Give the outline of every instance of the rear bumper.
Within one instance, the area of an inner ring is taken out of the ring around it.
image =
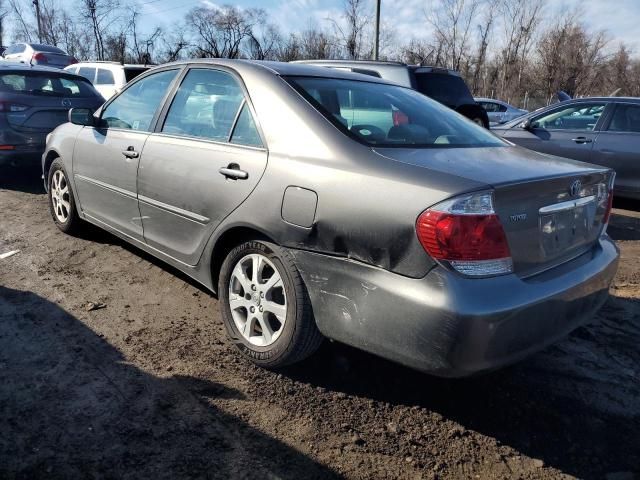
[[[603,237],[593,249],[580,257],[548,271],[527,279],[511,275],[482,279],[468,279],[439,267],[434,269],[422,279],[412,279],[357,262],[303,251],[292,251],[309,292],[317,324],[322,333],[328,337],[423,371],[441,376],[459,377],[497,368],[514,362],[554,342],[590,319],[607,299],[609,286],[616,272],[619,254],[617,247],[608,237]]]

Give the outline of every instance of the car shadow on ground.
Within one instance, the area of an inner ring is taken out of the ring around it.
[[[436,412],[466,428],[496,439],[500,444],[510,446],[519,452],[579,478],[602,479],[607,472],[636,471],[640,462],[640,378],[636,372],[640,357],[637,346],[640,342],[640,328],[634,318],[621,318],[620,310],[640,314],[640,301],[613,297],[606,305],[595,323],[578,329],[567,339],[514,366],[487,374],[461,379],[444,379],[433,377],[340,344],[326,342],[318,353],[305,362],[287,369],[284,374],[295,380],[334,391],[396,405],[417,406]]]
[[[158,377],[140,369],[125,360],[120,352],[59,306],[28,291],[20,291],[0,286],[0,417],[2,421],[0,440],[0,477],[5,478],[225,478],[338,478],[336,473],[299,452],[211,405],[210,398],[243,399],[241,393],[214,382],[181,375]]]

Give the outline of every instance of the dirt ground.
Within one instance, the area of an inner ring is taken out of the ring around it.
[[[67,236],[54,228],[38,176],[0,171],[0,253],[20,249],[20,253],[0,260],[0,478],[45,479],[94,478],[244,478],[277,479],[338,478],[547,479],[551,478],[640,479],[640,217],[638,205],[619,204],[614,216],[610,232],[619,242],[623,260],[608,302],[593,323],[574,332],[569,338],[515,366],[488,375],[462,380],[442,380],[425,375],[335,343],[326,342],[317,355],[302,364],[279,372],[261,370],[239,357],[226,341],[215,298],[176,271],[106,233],[92,228],[81,239]],[[106,307],[87,312],[87,302],[103,303]]]

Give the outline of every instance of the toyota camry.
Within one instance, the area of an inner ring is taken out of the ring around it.
[[[222,316],[231,341],[255,363],[270,369],[299,361],[312,354],[326,337],[439,376],[463,376],[509,364],[553,342],[591,318],[604,302],[618,263],[618,250],[606,233],[614,175],[610,169],[524,150],[503,140],[416,91],[369,76],[298,64],[211,59],[172,63],[147,71],[95,112],[75,107],[69,114],[70,122],[58,127],[49,138],[42,162],[53,222],[64,232],[73,233],[90,221],[191,276],[218,295]]]

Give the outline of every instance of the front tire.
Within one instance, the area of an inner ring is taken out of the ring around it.
[[[64,232],[70,234],[77,232],[81,227],[81,220],[77,214],[72,188],[69,182],[61,160],[58,158],[52,164],[49,170],[48,183],[48,193],[50,210],[52,218],[59,229]]]
[[[229,336],[244,356],[259,366],[270,368],[277,368],[303,360],[317,350],[323,338],[316,326],[308,296],[302,279],[289,252],[271,243],[260,241],[251,241],[239,245],[228,254],[221,268],[218,289],[223,320]]]

